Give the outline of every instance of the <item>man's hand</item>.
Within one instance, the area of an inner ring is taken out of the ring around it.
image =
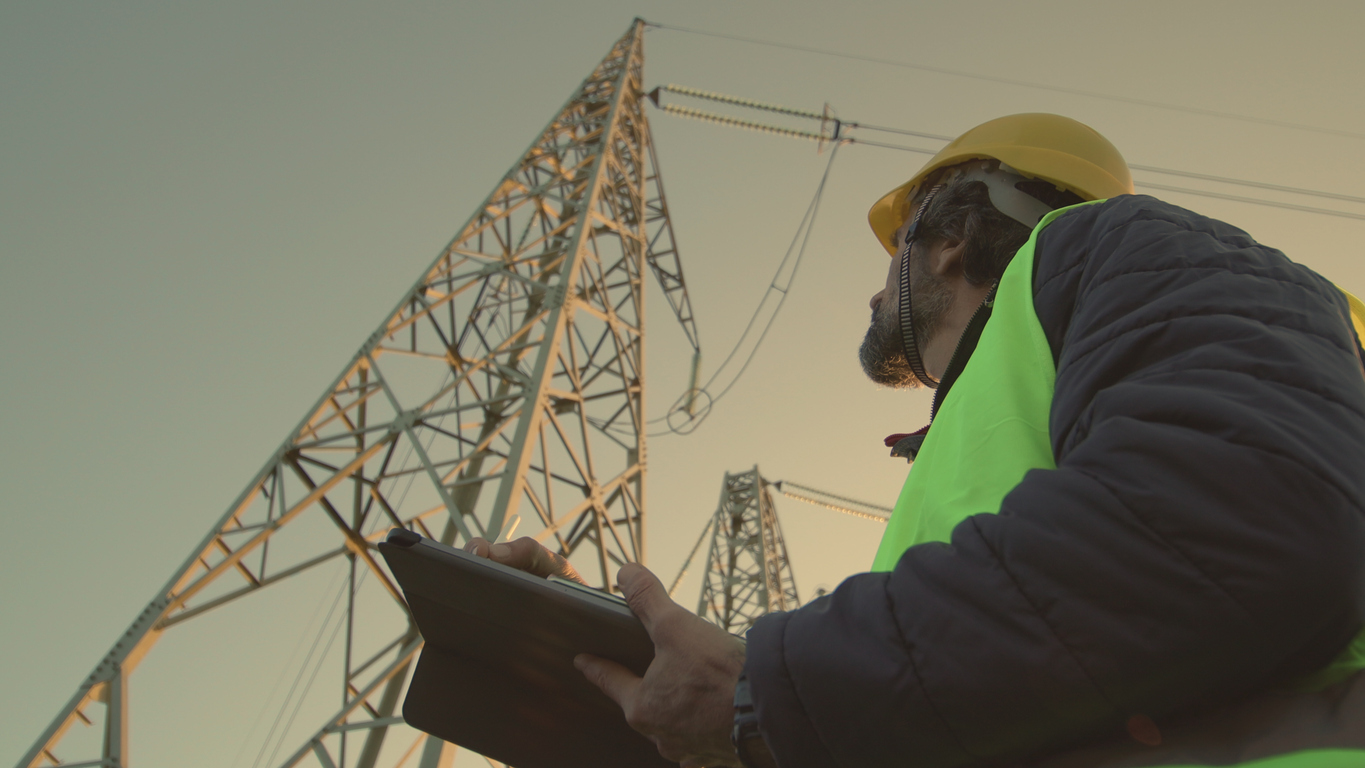
[[[586,585],[585,581],[571,564],[563,557],[552,552],[531,537],[523,537],[511,542],[493,544],[482,538],[477,537],[470,540],[464,547],[465,551],[544,578],[551,576],[572,580]]]
[[[655,657],[642,679],[615,662],[584,654],[574,657],[575,667],[621,706],[628,724],[652,740],[664,758],[682,763],[683,768],[717,768],[740,765],[731,743],[734,689],[745,661],[745,643],[673,602],[658,579],[641,565],[627,564],[618,573],[618,582],[632,611],[641,620],[655,645]]]

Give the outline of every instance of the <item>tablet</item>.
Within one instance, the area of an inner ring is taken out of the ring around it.
[[[448,546],[403,529],[394,529],[378,547],[402,588],[425,644],[403,705],[403,718],[413,727],[516,768],[677,768],[660,756],[654,744],[627,725],[619,707],[572,666],[574,656],[583,652],[616,661],[642,676],[653,657],[653,644],[644,628],[621,598],[565,580],[540,578]]]

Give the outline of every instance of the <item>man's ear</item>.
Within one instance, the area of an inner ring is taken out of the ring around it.
[[[965,240],[948,238],[934,245],[927,255],[928,263],[931,273],[943,277],[961,271],[966,245]]]

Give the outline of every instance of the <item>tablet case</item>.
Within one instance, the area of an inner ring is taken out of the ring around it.
[[[516,768],[677,768],[660,756],[654,744],[626,724],[620,708],[572,666],[572,657],[581,652],[612,659],[642,676],[653,657],[653,645],[641,623],[618,598],[575,584],[540,578],[455,549],[403,529],[394,529],[378,547],[402,588],[425,643],[402,708],[408,725]]]

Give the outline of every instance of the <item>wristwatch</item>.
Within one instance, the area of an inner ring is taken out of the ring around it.
[[[734,717],[731,738],[737,756],[745,768],[764,768],[771,763],[766,760],[758,760],[752,751],[763,740],[759,730],[758,718],[753,703],[750,686],[747,675],[742,673],[736,683],[734,701]]]

